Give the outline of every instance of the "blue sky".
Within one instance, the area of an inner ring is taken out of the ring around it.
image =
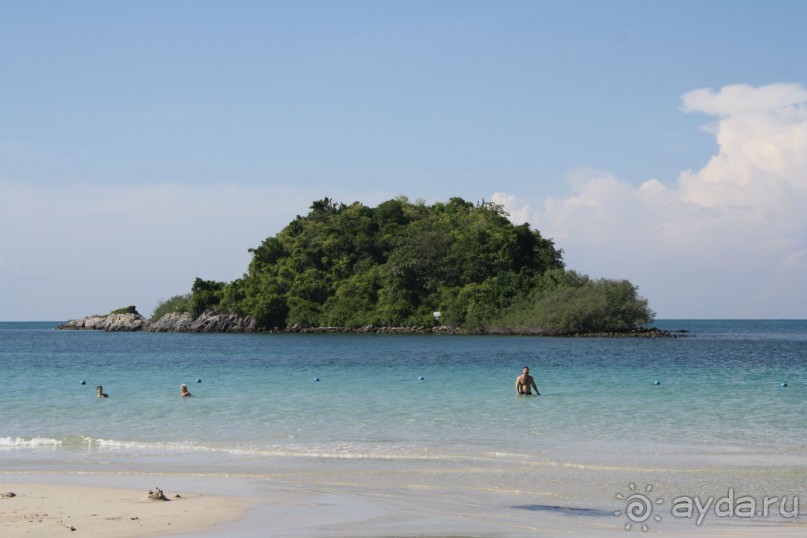
[[[251,249],[322,197],[371,205],[399,195],[434,202],[454,197],[502,202],[517,222],[528,221],[564,249],[567,266],[598,278],[626,278],[637,284],[660,318],[806,318],[807,306],[807,221],[802,214],[807,192],[807,3],[795,1],[432,2],[207,2],[201,1],[73,2],[5,0],[0,11],[0,320],[65,319],[134,304],[148,316],[159,300],[188,291],[195,277],[230,281],[245,272]]]

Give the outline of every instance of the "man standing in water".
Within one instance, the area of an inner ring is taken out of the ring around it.
[[[520,395],[532,395],[531,388],[535,389],[535,395],[540,395],[533,377],[529,373],[529,367],[524,366],[522,374],[516,379],[515,386],[516,393]]]

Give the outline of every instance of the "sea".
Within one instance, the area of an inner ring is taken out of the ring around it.
[[[562,529],[656,529],[671,525],[805,525],[807,508],[807,320],[657,320],[652,326],[671,331],[672,337],[642,338],[360,334],[224,334],[118,333],[56,330],[58,322],[0,322],[0,463],[2,473],[94,473],[246,477],[358,495],[384,502],[411,503],[461,517],[503,536],[541,521]],[[513,386],[524,365],[530,367],[541,396],[517,396]],[[686,499],[714,502],[699,523],[697,509],[686,514]],[[193,397],[181,398],[179,384],[186,384]],[[109,397],[96,397],[98,384]]]

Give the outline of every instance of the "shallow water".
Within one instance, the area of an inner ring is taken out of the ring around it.
[[[690,331],[685,337],[653,339],[564,338],[425,335],[277,335],[112,333],[55,331],[55,323],[0,323],[0,362],[4,383],[0,396],[0,456],[4,471],[159,472],[269,477],[378,492],[413,489],[425,496],[461,492],[462,506],[508,506],[530,518],[545,511],[592,519],[621,505],[613,497],[633,483],[652,484],[664,495],[724,494],[730,486],[755,494],[804,495],[807,454],[807,321],[658,321],[657,327]],[[543,396],[521,397],[514,395],[514,380],[523,365],[529,365]],[[179,383],[187,383],[194,397],[179,398]],[[95,398],[95,385],[103,385],[109,399]]]

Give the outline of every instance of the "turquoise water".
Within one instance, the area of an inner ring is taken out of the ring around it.
[[[807,458],[807,321],[706,321],[674,320],[655,323],[660,328],[688,330],[685,337],[652,339],[567,338],[414,335],[172,334],[54,331],[55,323],[0,323],[0,457],[5,471],[132,472],[169,472],[310,477],[345,473],[371,487],[373,473],[421,474],[406,479],[447,488],[446,475],[453,487],[506,495],[515,473],[528,469],[556,494],[585,506],[604,506],[603,496],[628,478],[661,481],[672,487],[721,489],[728,477],[793,494],[803,488]],[[523,365],[529,365],[543,396],[516,397],[513,384]],[[180,399],[179,384],[187,383],[194,397]],[[109,399],[95,398],[95,385],[103,385]],[[385,485],[399,479],[384,474]]]

